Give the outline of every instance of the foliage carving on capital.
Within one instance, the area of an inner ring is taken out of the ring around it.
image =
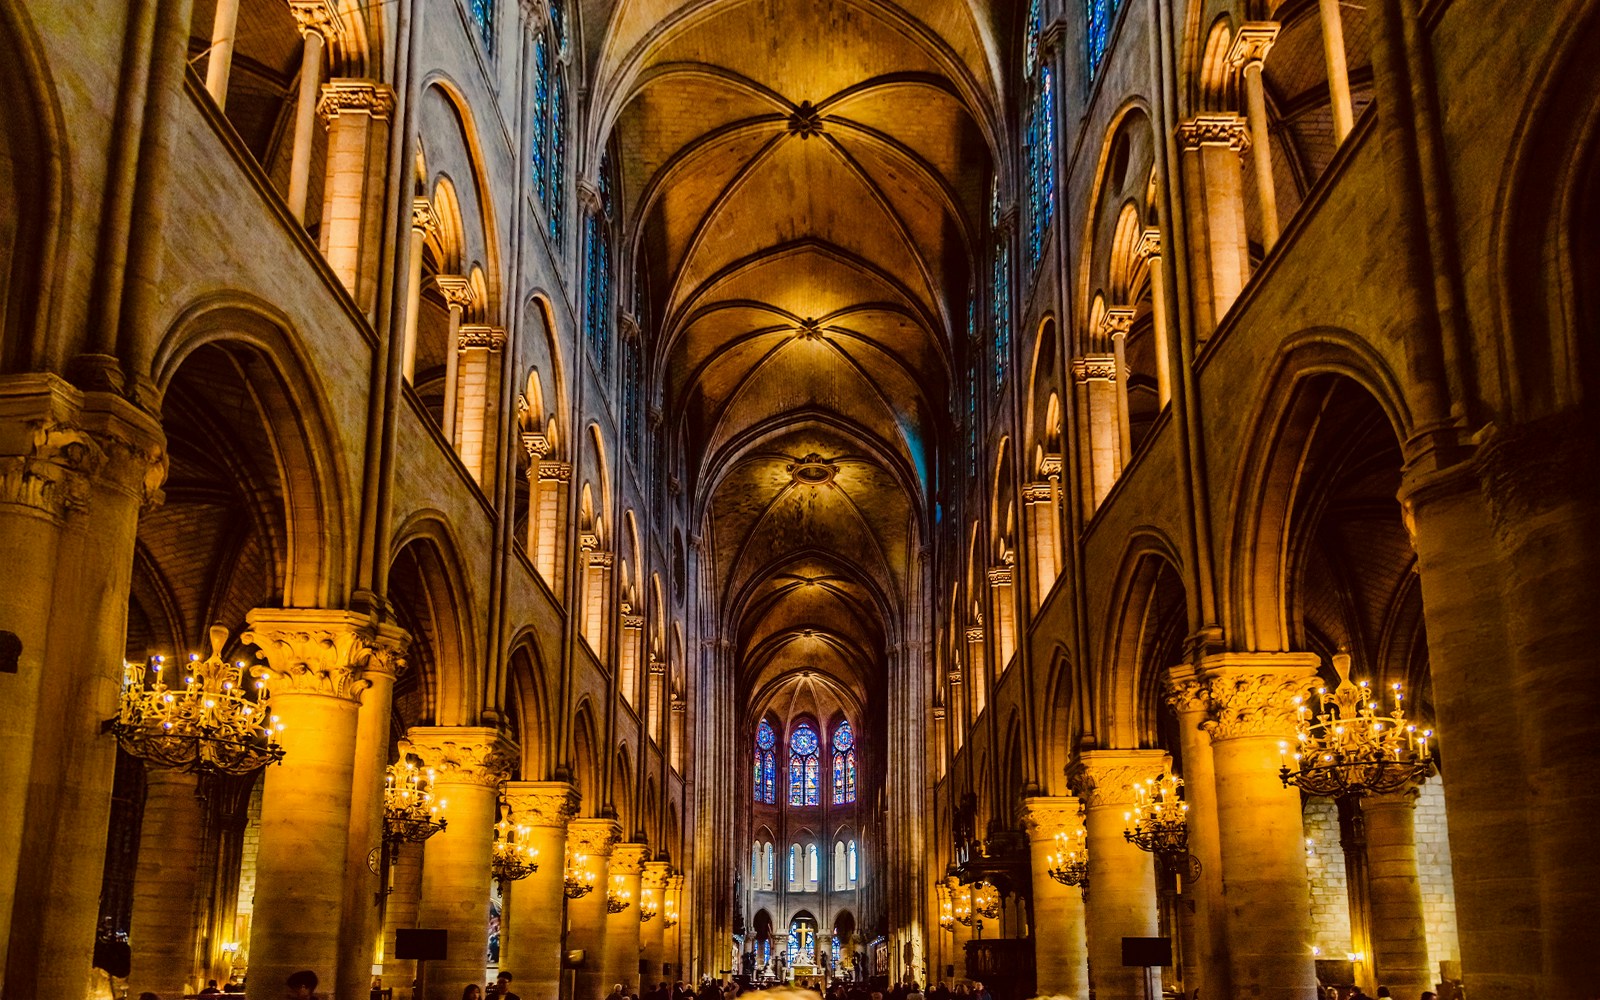
[[[356,78],[336,78],[323,85],[316,108],[317,115],[330,122],[345,113],[365,114],[375,119],[389,119],[395,107],[395,98],[393,88],[380,81]]]
[[[1165,696],[1168,705],[1180,718],[1188,713],[1205,712],[1209,707],[1207,683],[1199,677],[1191,665],[1184,664],[1170,668],[1165,685]]]
[[[358,701],[375,675],[396,676],[403,669],[409,636],[398,627],[375,622],[370,616],[354,612],[300,609],[255,609],[246,615],[248,629],[240,635],[241,642],[257,647],[273,672],[270,687],[273,694],[318,694]]]
[[[581,798],[575,787],[565,782],[507,782],[504,793],[513,820],[519,825],[544,828],[564,828],[577,813]]]
[[[614,875],[637,875],[643,872],[649,852],[648,844],[636,842],[618,843],[612,850],[610,862],[610,872]]]
[[[434,278],[436,287],[448,306],[465,310],[473,304],[475,293],[470,278],[460,275],[440,274]]]
[[[1071,836],[1082,826],[1082,805],[1076,797],[1065,796],[1061,797],[1036,797],[1023,800],[1022,824],[1031,842],[1052,842],[1057,833],[1065,833]]]
[[[87,432],[71,425],[47,420],[33,422],[25,454],[0,456],[0,504],[16,504],[45,512],[58,517],[83,510],[88,507],[91,482],[104,460],[101,451]]]
[[[1228,656],[1212,657],[1225,665],[1203,665],[1200,675],[1206,683],[1211,715],[1202,725],[1214,742],[1243,737],[1293,738],[1298,699],[1307,696],[1317,679],[1316,657],[1285,654],[1279,658],[1291,661],[1278,664],[1227,664]]]
[[[1086,808],[1108,807],[1119,808],[1131,806],[1135,800],[1132,786],[1164,772],[1170,764],[1166,753],[1156,750],[1137,750],[1133,751],[1084,751],[1068,768],[1068,781]]]
[[[412,228],[425,236],[437,232],[439,225],[439,219],[430,201],[425,198],[417,198],[413,200],[412,211]]]
[[[1200,114],[1178,126],[1177,131],[1181,147],[1186,150],[1195,150],[1208,146],[1224,147],[1242,153],[1250,148],[1248,120],[1231,112]]]
[[[481,350],[498,351],[502,349],[506,341],[506,334],[503,328],[482,324],[464,324],[459,328],[457,344],[458,351],[463,353],[469,350]]]
[[[468,784],[497,787],[517,764],[517,745],[496,729],[485,727],[457,727],[419,726],[408,729],[407,736],[414,751],[435,774],[435,783]]]
[[[1090,381],[1100,381],[1115,382],[1117,374],[1114,355],[1097,353],[1084,355],[1071,361],[1071,375],[1078,384],[1084,384]]]
[[[643,864],[642,887],[657,890],[665,890],[671,878],[671,864],[667,861],[650,861]]]
[[[1240,26],[1228,58],[1231,66],[1235,68],[1248,67],[1262,64],[1278,37],[1280,26],[1277,22],[1246,22]]]
[[[568,848],[573,855],[585,855],[592,858],[609,857],[621,836],[619,824],[615,820],[597,819],[576,819],[569,822],[567,832]]]

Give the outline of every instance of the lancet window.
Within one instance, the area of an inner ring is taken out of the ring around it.
[[[755,739],[754,762],[754,798],[757,803],[771,804],[775,803],[775,733],[768,721],[762,720],[758,725]]]
[[[857,766],[853,729],[848,721],[843,721],[835,728],[832,740],[833,764],[833,804],[847,804],[856,802]]]
[[[790,739],[789,784],[789,806],[811,806],[820,804],[820,745],[817,732],[810,724],[802,722],[796,729]]]

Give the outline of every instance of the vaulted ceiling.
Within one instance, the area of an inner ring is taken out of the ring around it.
[[[596,93],[603,116],[596,134],[614,136],[624,233],[639,263],[638,296],[650,318],[649,346],[672,431],[684,445],[692,494],[713,567],[720,626],[734,643],[740,690],[754,712],[793,697],[792,685],[825,682],[848,701],[881,709],[885,655],[919,586],[916,561],[933,510],[938,449],[953,439],[949,399],[986,210],[997,77],[987,21],[956,0],[624,0],[609,16],[606,35],[587,42],[598,65]]]

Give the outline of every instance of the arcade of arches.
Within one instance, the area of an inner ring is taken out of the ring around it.
[[[611,987],[682,979],[987,983],[995,998],[1193,996],[1309,1000],[1323,987],[1499,998],[1590,996],[1600,949],[1600,682],[1600,300],[1600,1],[1578,0],[15,0],[0,5],[0,957],[4,1000],[194,994],[210,979],[270,1000],[303,968],[326,997],[444,1000],[505,970],[527,1000],[602,1000]],[[1390,791],[1327,797],[1279,778],[1304,697],[1345,675],[1403,695],[1435,765]],[[1138,784],[1181,777],[1186,848],[1160,856],[1123,836]],[[1125,967],[1124,938],[1163,938],[1170,954]],[[417,930],[445,930],[444,955],[416,962]]]

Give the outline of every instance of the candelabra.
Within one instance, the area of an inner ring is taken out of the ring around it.
[[[942,884],[937,887],[938,900],[940,912],[938,920],[941,929],[948,932],[953,931],[955,923],[953,904],[950,896],[949,889]]]
[[[974,917],[971,905],[969,901],[958,896],[953,902],[952,911],[954,921],[965,927],[971,927]]]
[[[606,893],[606,909],[609,914],[617,914],[623,912],[632,905],[632,893],[624,887],[621,877],[613,877]]]
[[[210,628],[211,654],[206,660],[193,653],[183,668],[183,687],[167,687],[165,658],[156,656],[148,664],[128,663],[124,666],[123,687],[118,713],[105,727],[115,735],[122,749],[155,765],[200,774],[246,775],[283,758],[284,751],[277,741],[284,725],[270,711],[267,670],[237,661],[229,664],[221,654],[230,634],[222,625]]]
[[[1079,886],[1088,889],[1088,867],[1085,831],[1080,827],[1076,833],[1076,845],[1072,844],[1065,832],[1058,832],[1055,836],[1056,852],[1049,857],[1048,875],[1060,884],[1067,886]]]
[[[423,768],[405,754],[402,746],[402,759],[388,766],[384,798],[384,839],[387,844],[397,846],[402,843],[422,843],[447,827],[447,822],[441,815],[445,804],[442,800],[436,801],[431,789],[434,771]]]
[[[530,829],[523,826],[512,826],[509,817],[509,806],[501,803],[501,820],[496,824],[491,863],[491,872],[503,891],[507,882],[523,879],[538,871],[537,850],[524,843]]]
[[[655,898],[654,890],[650,888],[641,889],[639,904],[639,918],[642,923],[649,923],[659,912],[658,904]]]
[[[995,886],[987,882],[978,882],[972,888],[972,910],[976,915],[986,919],[993,919],[998,917],[1000,909],[1000,899],[998,891]]]
[[[1188,854],[1187,803],[1180,799],[1181,779],[1169,772],[1132,785],[1135,798],[1134,808],[1125,814],[1124,838],[1141,849],[1156,855],[1165,870],[1175,874],[1187,871],[1192,879],[1198,872],[1198,862]]]
[[[1291,768],[1288,743],[1279,744],[1284,762],[1279,774],[1285,786],[1294,785],[1312,795],[1337,798],[1393,792],[1424,781],[1436,772],[1431,749],[1432,730],[1419,728],[1405,717],[1401,684],[1391,685],[1392,711],[1382,715],[1366,681],[1352,682],[1349,675],[1351,656],[1341,653],[1332,658],[1340,682],[1332,692],[1319,688],[1319,711],[1315,714],[1305,698],[1297,698],[1296,743]]]
[[[665,912],[663,918],[663,929],[669,929],[677,925],[679,918],[677,909],[675,903],[669,900],[666,904]]]
[[[584,854],[571,854],[569,851],[564,868],[564,893],[567,899],[576,899],[588,895],[595,887],[597,875],[588,865],[588,857]]]

